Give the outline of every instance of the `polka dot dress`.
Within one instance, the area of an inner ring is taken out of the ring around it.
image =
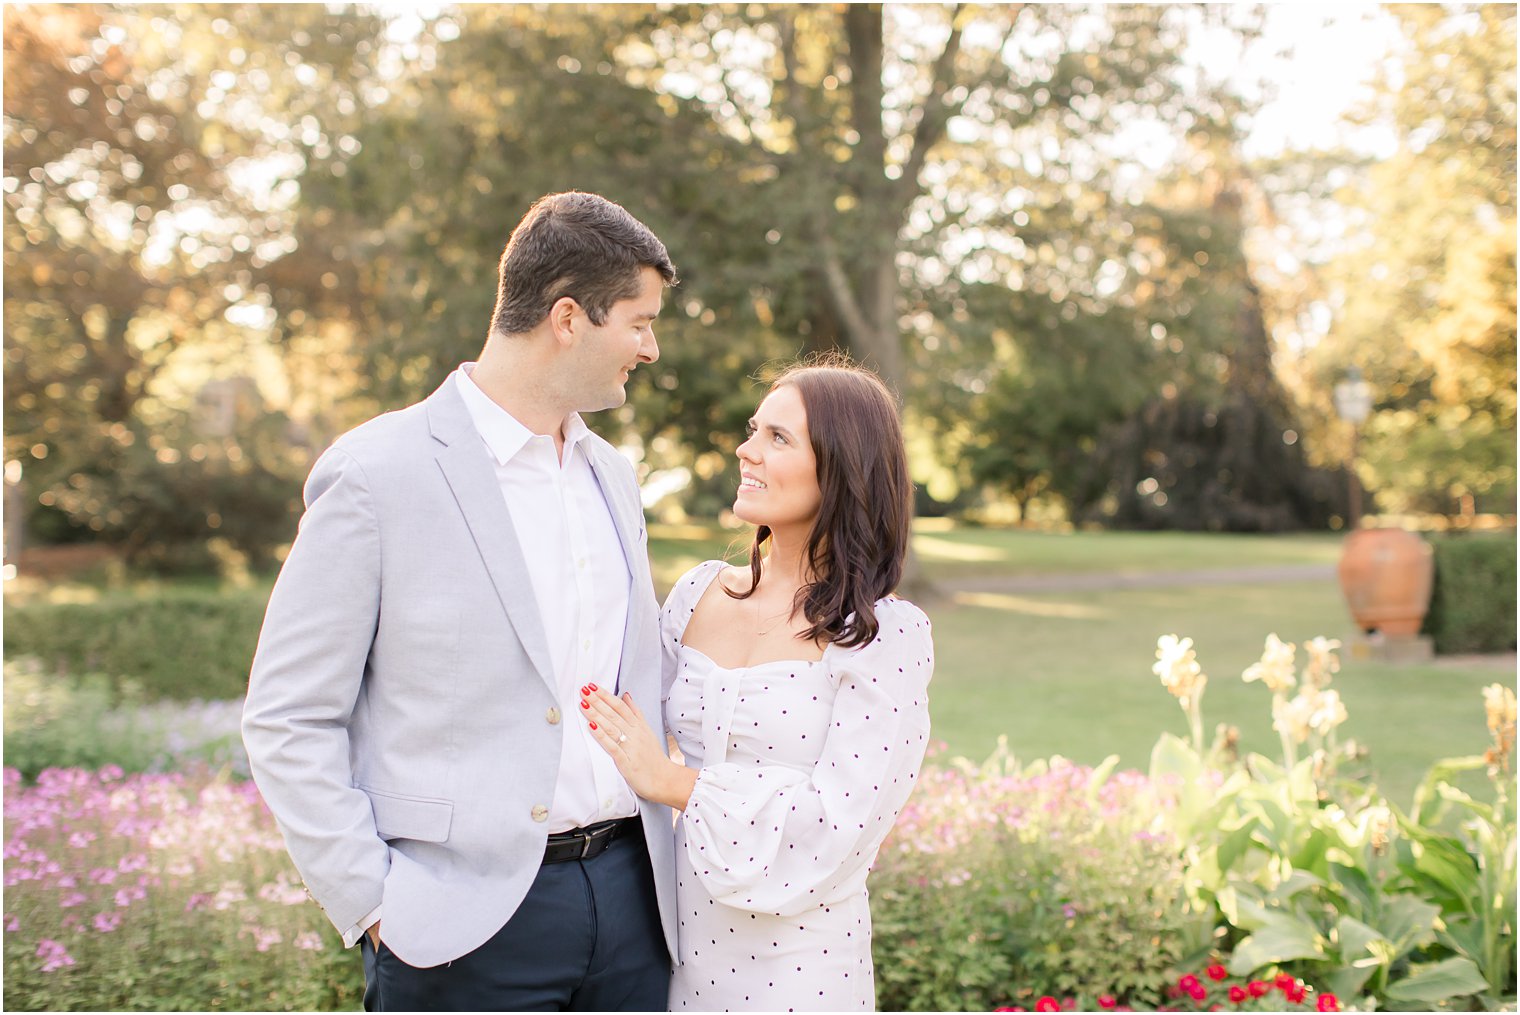
[[[855,649],[828,648],[818,662],[784,660],[729,670],[679,642],[699,598],[725,565],[710,560],[688,572],[673,589],[662,612],[666,720],[689,766],[700,769],[690,800],[676,828],[679,958],[670,993],[671,1011],[740,1011],[875,1010],[866,878],[877,851],[911,792],[929,741],[927,688],[934,664],[928,617],[909,602],[889,598],[876,602],[879,638]]]

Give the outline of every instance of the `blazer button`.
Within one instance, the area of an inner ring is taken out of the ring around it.
[[[545,714],[546,721],[551,725],[556,725],[560,722],[561,716],[560,711],[554,707],[549,707]]]
[[[531,813],[533,820],[537,822],[543,822],[547,820],[549,810],[547,806],[540,804],[533,807]]]

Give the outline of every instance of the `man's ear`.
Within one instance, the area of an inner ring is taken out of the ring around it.
[[[563,296],[552,305],[547,319],[556,342],[561,345],[572,345],[575,340],[575,319],[577,314],[582,312],[576,300],[569,296]]]

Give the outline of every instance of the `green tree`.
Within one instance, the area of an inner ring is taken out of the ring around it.
[[[1390,67],[1379,79],[1377,97],[1359,121],[1385,123],[1396,131],[1398,147],[1392,156],[1369,166],[1340,197],[1350,216],[1366,223],[1353,249],[1328,266],[1327,276],[1340,301],[1334,329],[1313,356],[1315,385],[1327,391],[1348,362],[1361,365],[1378,394],[1377,406],[1364,431],[1364,479],[1381,504],[1392,510],[1515,510],[1515,317],[1516,41],[1514,5],[1395,5],[1404,40]]]

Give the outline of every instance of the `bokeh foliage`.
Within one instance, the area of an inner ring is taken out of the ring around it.
[[[1284,373],[1276,326],[1299,310],[1274,290],[1247,242],[1293,174],[1264,175],[1240,154],[1239,131],[1253,105],[1184,56],[1196,38],[1238,47],[1258,35],[1262,12],[1154,5],[880,5],[462,6],[420,18],[350,7],[230,5],[14,7],[5,12],[5,360],[7,492],[37,541],[103,537],[160,566],[194,567],[231,556],[260,561],[293,532],[295,491],[313,456],[347,425],[424,395],[483,342],[502,242],[529,202],[551,189],[593,189],[629,206],[665,240],[684,276],[659,327],[663,357],[631,386],[631,405],[597,420],[604,433],[642,445],[645,470],[691,469],[681,508],[709,516],[728,501],[734,448],[769,363],[838,345],[880,369],[903,395],[926,509],[968,509],[993,496],[1115,525],[1234,529],[1321,526],[1340,512],[1338,480],[1314,467],[1341,460],[1324,393],[1347,361],[1363,362],[1381,397],[1368,431],[1366,476],[1386,507],[1512,509],[1514,428],[1514,77],[1512,8],[1405,10],[1407,72],[1368,113],[1398,124],[1405,142],[1398,157],[1371,167],[1332,152],[1314,156],[1355,170],[1358,187],[1320,198],[1356,212],[1369,240],[1325,265],[1320,296],[1338,315],[1327,339]]]

